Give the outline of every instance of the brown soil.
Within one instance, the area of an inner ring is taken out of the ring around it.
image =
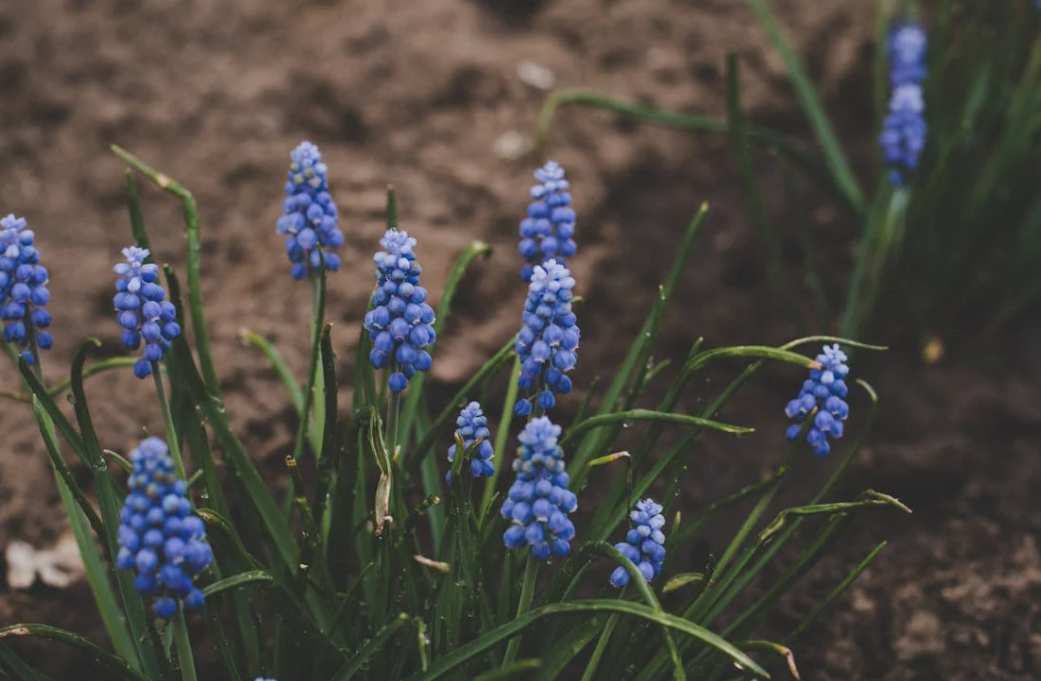
[[[473,276],[438,351],[433,377],[443,385],[460,382],[513,333],[523,292],[516,279],[515,232],[533,167],[529,138],[544,92],[518,73],[550,74],[554,87],[584,86],[703,114],[723,111],[723,53],[737,51],[744,67],[746,104],[757,122],[804,133],[782,66],[740,0],[565,0],[513,3],[502,0],[347,1],[183,0],[16,0],[0,6],[0,210],[27,216],[51,270],[56,347],[44,360],[49,379],[62,378],[76,343],[88,333],[101,337],[107,354],[117,354],[118,330],[110,315],[111,265],[130,236],[122,200],[122,166],[106,149],[117,142],[193,189],[203,218],[204,290],[213,344],[229,408],[254,455],[274,471],[295,427],[283,391],[261,358],[237,340],[241,327],[272,337],[297,372],[306,362],[306,286],[293,283],[274,227],[289,150],[304,137],[323,148],[348,239],[343,270],[330,280],[329,308],[341,357],[349,358],[372,275],[369,255],[381,233],[385,187],[396,185],[403,226],[417,237],[428,289],[438,292],[454,257],[474,238],[496,247]],[[914,517],[866,516],[839,555],[812,574],[789,599],[775,627],[807,609],[881,535],[893,540],[882,556],[795,651],[805,679],[1028,679],[1041,670],[1039,508],[1030,495],[1040,481],[1041,401],[1035,389],[1041,366],[1032,353],[1040,329],[1029,325],[995,340],[954,343],[944,363],[923,368],[913,344],[856,367],[884,396],[878,427],[849,490],[871,487],[898,495],[916,510]],[[549,152],[568,168],[580,217],[581,251],[573,266],[585,297],[580,385],[617,360],[642,318],[686,220],[704,199],[714,207],[663,337],[666,351],[677,355],[699,334],[712,343],[783,342],[800,331],[772,292],[729,151],[721,140],[623,123],[604,113],[560,111]],[[847,137],[866,146],[872,1],[773,3]],[[5,443],[0,453],[0,547],[16,537],[47,546],[65,527],[59,503],[28,409],[8,404],[1,415]],[[749,481],[776,460],[782,406],[799,377],[775,371],[728,413],[760,428],[754,438],[708,446],[687,491],[693,506]],[[125,451],[144,428],[160,428],[148,386],[123,372],[90,379],[91,406],[106,447]],[[0,592],[0,622],[42,621],[93,633],[91,603],[82,584],[71,591]],[[841,277],[848,268],[854,229],[832,209],[812,201],[800,213]],[[146,187],[146,213],[159,259],[183,267],[183,243],[177,204]],[[767,198],[774,209],[784,203],[780,177],[765,175]],[[49,661],[58,678],[74,678],[75,662]],[[906,338],[882,328],[875,336],[900,344]],[[4,366],[1,385],[16,386],[14,371]]]

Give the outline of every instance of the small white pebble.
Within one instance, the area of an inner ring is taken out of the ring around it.
[[[496,156],[505,160],[516,160],[523,156],[530,149],[530,138],[515,130],[508,130],[498,137],[493,144],[493,150]]]
[[[525,84],[540,90],[548,90],[552,88],[556,81],[555,74],[549,69],[535,62],[528,60],[522,60],[517,65],[517,74],[519,79]]]

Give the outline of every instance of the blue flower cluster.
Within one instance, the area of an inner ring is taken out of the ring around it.
[[[345,235],[338,227],[338,216],[337,207],[330,194],[327,179],[327,166],[321,160],[321,154],[317,146],[305,140],[290,153],[291,163],[285,188],[287,197],[283,200],[283,213],[278,220],[276,228],[278,233],[286,236],[286,251],[292,264],[291,275],[295,280],[303,280],[311,270],[317,273],[323,259],[327,271],[337,271],[341,264],[340,257],[329,250],[342,247]]]
[[[422,269],[412,250],[417,242],[404,231],[390,229],[379,242],[387,251],[376,253],[374,257],[377,267],[377,287],[371,297],[372,309],[365,316],[364,324],[370,335],[373,347],[370,353],[370,361],[375,368],[380,369],[389,365],[394,368],[388,383],[393,392],[401,392],[407,387],[409,379],[418,371],[427,371],[433,363],[430,354],[424,349],[435,341],[436,335],[432,325],[435,319],[434,309],[426,302],[427,292],[418,282]]]
[[[829,435],[833,440],[842,437],[844,430],[843,422],[848,418],[849,406],[845,399],[848,389],[845,379],[848,374],[847,357],[836,345],[824,346],[823,352],[815,358],[822,365],[822,369],[811,369],[809,379],[805,380],[798,397],[790,401],[785,410],[787,416],[798,421],[787,429],[787,439],[794,440],[799,436],[804,422],[816,410],[812,425],[807,433],[807,441],[818,456],[825,456],[830,452]]]
[[[131,246],[121,250],[127,261],[113,267],[117,277],[114,301],[118,322],[124,329],[121,339],[127,349],[136,351],[143,340],[145,345],[143,355],[134,365],[134,373],[139,378],[144,378],[152,374],[152,364],[160,361],[173,339],[180,335],[181,330],[176,321],[176,309],[172,303],[165,300],[165,291],[158,281],[158,264],[143,264],[150,253],[148,249]]]
[[[45,307],[51,297],[46,286],[49,272],[39,263],[40,255],[34,244],[34,233],[28,229],[26,219],[8,215],[0,220],[0,317],[4,322],[3,336],[6,341],[17,344],[27,364],[34,364],[33,342],[38,349],[50,349],[53,344],[53,337],[45,329],[50,325],[52,317]]]
[[[555,395],[569,393],[572,388],[571,380],[565,374],[573,369],[577,361],[577,351],[580,335],[576,315],[572,312],[571,304],[575,282],[568,269],[554,259],[536,266],[529,285],[529,291],[523,315],[523,327],[515,340],[515,350],[522,364],[518,385],[521,390],[539,389],[538,404],[545,411],[555,406]],[[527,397],[517,401],[515,410],[518,415],[526,416],[532,413],[532,403]]]
[[[464,449],[468,450],[478,443],[470,464],[471,475],[475,478],[492,476],[494,472],[493,455],[493,448],[490,438],[490,432],[487,426],[487,418],[478,402],[473,401],[461,410],[456,422],[457,426],[456,436],[463,441]],[[454,444],[448,448],[448,461],[452,463],[458,446]],[[446,481],[451,484],[451,470],[446,475]]]
[[[894,29],[889,38],[888,47],[891,66],[890,77],[892,88],[888,111],[879,140],[884,161],[890,169],[890,183],[897,187],[903,184],[908,173],[917,167],[920,155],[926,144],[927,125],[924,116],[924,102],[921,84],[927,75],[925,57],[927,40],[924,29],[916,23],[908,20]]]
[[[636,565],[644,579],[649,582],[660,573],[665,556],[665,537],[662,529],[666,522],[662,513],[664,508],[649,498],[636,503],[636,509],[630,512],[630,518],[636,525],[627,532],[626,541],[616,544],[615,548]],[[613,571],[609,581],[615,587],[620,588],[630,583],[630,574],[624,567],[620,566]]]
[[[520,274],[525,281],[530,281],[535,266],[553,258],[563,264],[567,258],[574,256],[577,248],[574,238],[576,214],[570,206],[572,200],[569,191],[569,183],[565,178],[564,169],[555,161],[549,161],[533,174],[539,183],[532,187],[531,194],[533,201],[529,204],[527,217],[520,223],[520,240],[518,250],[526,261]]]
[[[213,557],[211,548],[205,540],[205,528],[201,519],[192,511],[185,481],[177,479],[173,460],[165,442],[155,436],[144,440],[130,455],[133,468],[129,478],[130,491],[121,510],[118,538],[120,549],[116,561],[117,569],[134,569],[137,573],[134,581],[135,589],[144,596],[155,597],[154,611],[160,618],[169,619],[176,613],[180,600],[186,609],[196,609],[202,606],[205,595],[194,585],[193,578],[211,564]]]
[[[518,457],[512,465],[518,476],[511,486],[501,508],[501,515],[511,524],[504,534],[504,544],[509,549],[519,549],[530,545],[532,557],[543,560],[548,559],[551,554],[562,558],[570,552],[570,541],[575,535],[575,528],[567,516],[577,509],[577,496],[567,488],[569,481],[562,453],[557,444],[561,429],[544,416],[530,420],[518,438],[521,444]]]

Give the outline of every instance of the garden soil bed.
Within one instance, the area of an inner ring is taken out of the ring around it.
[[[275,225],[289,149],[306,137],[323,147],[347,237],[343,270],[330,279],[329,307],[344,380],[350,377],[356,326],[368,294],[388,183],[397,188],[402,225],[416,236],[427,287],[438,292],[454,257],[474,238],[495,248],[467,279],[438,350],[433,377],[443,392],[460,383],[515,331],[524,292],[516,277],[515,233],[535,164],[529,140],[546,87],[588,87],[695,113],[723,113],[723,53],[734,50],[745,68],[744,98],[753,120],[800,136],[806,132],[780,63],[740,0],[355,1],[185,0],[15,0],[0,5],[0,211],[26,215],[52,274],[55,347],[44,360],[51,381],[63,378],[77,342],[88,334],[102,339],[102,356],[118,355],[118,329],[111,317],[112,265],[130,236],[122,198],[123,168],[107,149],[117,142],[193,189],[203,219],[204,297],[228,408],[251,451],[275,485],[296,424],[275,374],[238,339],[244,327],[274,339],[295,371],[303,372],[307,349],[306,286],[292,282]],[[882,537],[891,543],[858,582],[793,650],[806,680],[1027,679],[1041,675],[1041,506],[1035,499],[1041,476],[1040,325],[1029,319],[991,336],[970,332],[945,338],[948,353],[939,363],[924,365],[916,342],[896,323],[877,326],[871,338],[894,346],[884,357],[857,357],[854,370],[883,396],[876,429],[847,484],[848,495],[869,487],[896,495],[916,511],[910,518],[886,512],[864,514],[838,552],[798,585],[769,626],[792,624]],[[602,113],[562,109],[549,139],[549,155],[567,166],[579,215],[580,253],[573,265],[584,303],[579,386],[616,364],[647,310],[690,214],[705,200],[712,209],[663,333],[662,354],[677,357],[700,335],[711,345],[784,342],[804,331],[774,293],[725,140],[636,125]],[[776,1],[774,5],[846,138],[867,159],[871,144],[869,67],[873,1]],[[782,455],[783,407],[803,377],[784,369],[770,371],[726,411],[728,419],[757,427],[757,434],[740,440],[707,439],[690,463],[683,504],[692,510],[760,476]],[[16,538],[45,549],[61,536],[67,526],[28,407],[7,402],[0,413],[0,549]],[[161,429],[148,386],[125,372],[91,378],[87,391],[104,446],[125,452],[145,428]],[[856,234],[837,211],[806,190],[782,228],[794,266],[799,258],[794,221],[806,226],[825,260],[832,302],[837,305]],[[86,585],[18,591],[0,583],[0,624],[37,620],[101,636]],[[145,187],[146,213],[158,258],[184,268],[179,209],[169,198]],[[82,659],[39,645],[20,648],[60,679],[79,678]],[[806,459],[791,494],[805,499],[836,461]],[[770,208],[784,209],[783,177],[761,158]],[[14,371],[4,366],[0,380],[5,389],[18,385]],[[707,536],[692,553],[720,549]],[[854,425],[867,409],[855,400]]]

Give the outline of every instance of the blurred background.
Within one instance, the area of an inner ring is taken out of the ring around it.
[[[427,286],[435,299],[454,259],[474,239],[489,242],[494,252],[465,279],[431,374],[445,391],[458,386],[517,330],[524,292],[517,277],[516,237],[535,167],[547,156],[566,166],[578,215],[579,255],[574,261],[584,345],[576,386],[618,362],[641,323],[690,215],[706,200],[710,213],[663,334],[662,354],[680,356],[699,335],[709,344],[780,343],[807,333],[844,330],[892,349],[880,356],[854,357],[854,374],[872,382],[882,397],[876,431],[860,459],[858,485],[893,493],[916,511],[896,528],[890,516],[864,517],[838,554],[805,578],[789,598],[792,612],[803,611],[880,536],[891,545],[795,653],[806,679],[1029,679],[1041,671],[1041,508],[1035,492],[1041,482],[1040,326],[1035,312],[1041,213],[1033,183],[1038,166],[1037,20],[1028,1],[981,9],[941,0],[922,15],[935,26],[927,95],[932,134],[920,174],[898,202],[876,165],[879,103],[879,38],[896,8],[870,0],[768,2],[826,110],[855,177],[867,194],[859,209],[756,143],[742,166],[736,136],[670,128],[590,107],[559,106],[537,150],[532,137],[547,95],[563,89],[586,88],[644,106],[728,120],[728,52],[740,67],[740,108],[748,125],[780,133],[819,159],[819,129],[810,124],[784,61],[743,0],[384,0],[8,0],[0,5],[0,212],[26,216],[50,271],[56,347],[43,360],[50,381],[65,378],[73,349],[85,335],[97,335],[109,356],[121,353],[111,311],[112,265],[131,238],[123,196],[123,166],[108,149],[115,142],[193,190],[202,216],[204,298],[227,405],[244,440],[276,485],[297,423],[272,369],[238,337],[244,327],[274,339],[293,368],[303,373],[308,347],[306,284],[290,280],[281,238],[274,232],[290,150],[303,138],[321,146],[347,238],[343,269],[329,279],[329,304],[342,380],[350,379],[356,324],[366,306],[388,184],[396,187],[401,225],[416,237]],[[50,548],[67,528],[29,408],[6,402],[0,414],[0,549],[16,539]],[[754,480],[776,462],[784,408],[802,377],[782,368],[732,406],[759,432],[745,439],[699,445],[683,492],[692,509]],[[100,375],[89,383],[98,431],[123,452],[144,428],[161,426],[147,386],[125,372]],[[93,624],[87,586],[17,588],[0,580],[0,623],[32,618],[85,632]],[[159,260],[184,266],[180,206],[149,186],[143,188],[146,217]],[[862,260],[862,304],[851,324],[846,301]],[[0,389],[15,389],[15,371],[0,366]],[[691,553],[712,552],[712,538],[704,538]]]

